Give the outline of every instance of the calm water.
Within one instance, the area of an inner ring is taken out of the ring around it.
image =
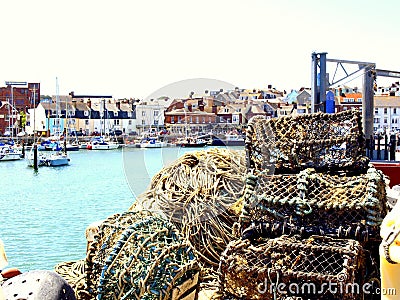
[[[92,222],[104,219],[113,214],[125,211],[134,203],[135,197],[146,189],[152,176],[162,168],[175,160],[185,152],[194,149],[170,148],[161,149],[130,149],[106,151],[95,151],[81,150],[77,152],[70,152],[71,162],[69,166],[55,168],[41,167],[36,174],[33,169],[28,167],[25,160],[0,163],[0,176],[1,180],[0,199],[0,237],[4,242],[10,267],[16,267],[23,271],[42,269],[51,270],[57,263],[78,260],[84,258],[86,249],[85,229]]]

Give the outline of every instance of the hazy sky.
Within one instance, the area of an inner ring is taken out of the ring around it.
[[[328,58],[375,62],[380,69],[400,70],[400,0],[337,0],[333,1],[321,0],[168,0],[64,0],[17,0],[2,2],[0,19],[1,37],[0,85],[4,86],[5,80],[41,82],[42,94],[55,95],[57,76],[61,95],[74,91],[78,94],[112,95],[117,98],[122,97],[144,98],[166,85],[186,79],[197,78],[207,78],[221,80],[242,88],[262,88],[270,84],[281,90],[297,89],[302,86],[311,86],[311,55],[313,51],[328,52]]]

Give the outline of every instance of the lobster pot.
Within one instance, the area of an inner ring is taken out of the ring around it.
[[[221,258],[219,270],[219,293],[226,299],[290,299],[324,299],[359,299],[363,291],[356,288],[362,288],[362,276],[364,268],[364,255],[359,242],[348,239],[333,239],[328,237],[314,236],[304,239],[297,237],[282,236],[253,246],[248,240],[238,240],[230,243]]]
[[[129,212],[113,215],[100,225],[98,234],[95,238],[87,255],[86,268],[87,287],[88,295],[94,295],[99,299],[193,299],[197,298],[199,265],[196,257],[189,243],[184,239],[173,225],[162,218],[150,212],[143,211],[141,212]]]
[[[248,168],[258,171],[268,171],[275,174],[295,173],[306,168],[314,168],[318,171],[332,171],[345,170],[355,172],[361,172],[367,168],[368,159],[365,155],[365,141],[363,137],[360,111],[350,110],[333,114],[319,113],[299,115],[294,117],[286,116],[270,119],[260,116],[253,117],[249,122],[246,132],[246,147]]]
[[[259,237],[265,237],[269,238],[279,236],[283,234],[299,234],[305,237],[315,234],[344,238],[352,238],[364,243],[370,239],[379,239],[379,227],[388,210],[386,202],[386,196],[384,176],[382,172],[370,166],[366,174],[355,176],[345,176],[331,175],[324,173],[316,173],[314,169],[305,169],[298,174],[280,175],[249,175],[246,182],[246,187],[244,195],[244,203],[240,220],[241,233],[243,237],[253,239]]]

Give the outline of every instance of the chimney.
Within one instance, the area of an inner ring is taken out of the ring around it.
[[[116,106],[119,111],[120,109],[120,101],[116,101]]]
[[[87,100],[87,104],[89,108],[90,110],[91,108],[91,100],[89,99]]]
[[[272,89],[272,85],[268,85],[267,87],[268,89]]]
[[[188,108],[189,112],[192,112],[192,105],[190,104],[188,104]]]

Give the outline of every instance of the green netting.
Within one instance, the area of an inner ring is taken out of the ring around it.
[[[306,169],[297,174],[279,175],[266,175],[260,172],[258,176],[248,175],[244,199],[244,204],[240,221],[242,231],[248,237],[253,234],[268,237],[278,236],[284,233],[294,233],[332,235],[338,237],[354,238],[365,243],[370,238],[379,238],[379,227],[388,210],[386,202],[385,178],[382,172],[371,166],[366,174],[354,176],[345,176],[331,175],[324,173],[318,173],[313,169]]]

